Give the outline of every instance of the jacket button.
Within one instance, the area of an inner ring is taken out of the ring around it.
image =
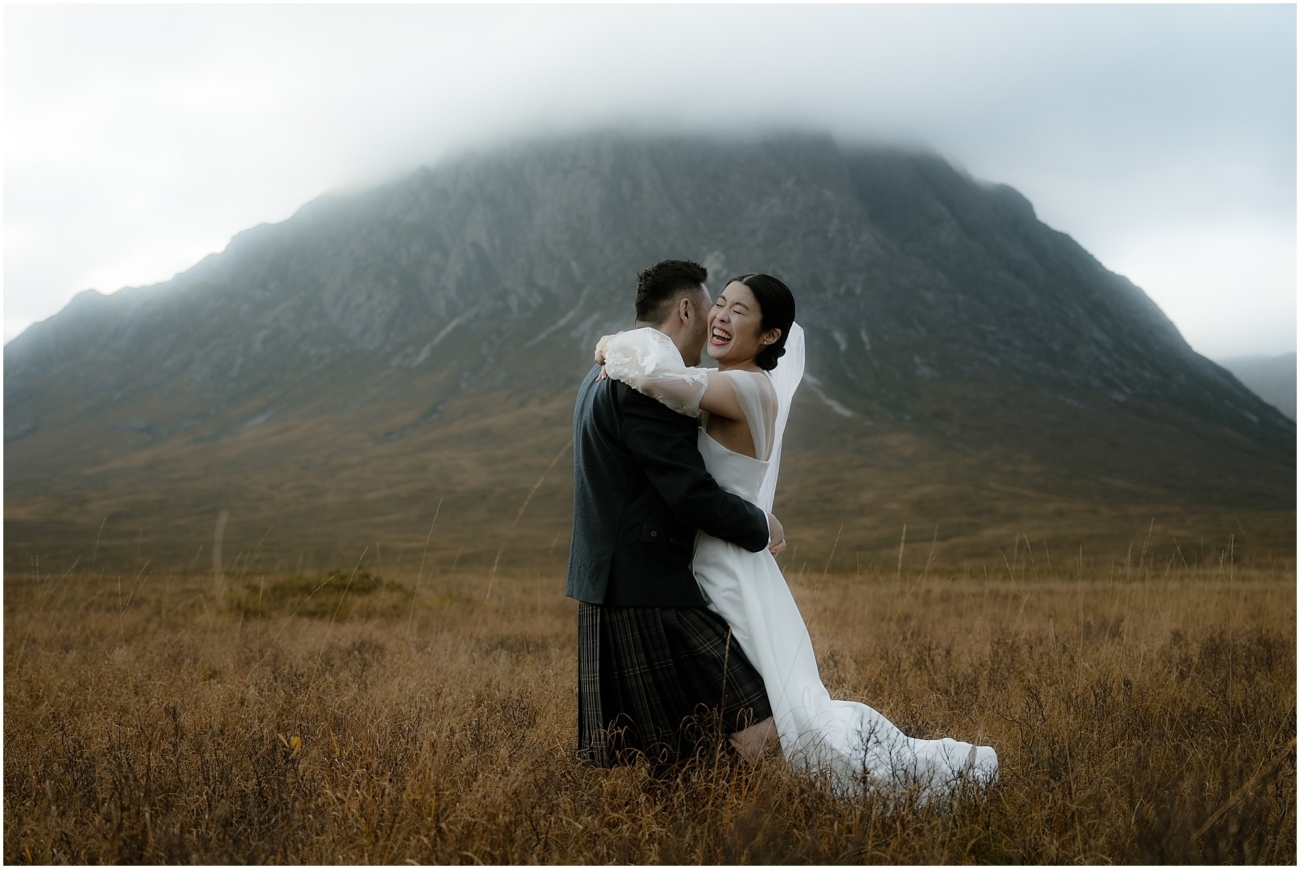
[[[658,536],[658,532],[652,530],[651,533],[651,537],[656,537]]]

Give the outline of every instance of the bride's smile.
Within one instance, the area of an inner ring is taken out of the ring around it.
[[[762,310],[749,287],[737,280],[728,284],[709,311],[709,333],[707,348],[708,355],[717,361],[721,370],[736,368],[758,369],[753,360],[762,349],[780,336],[780,329],[762,330]]]

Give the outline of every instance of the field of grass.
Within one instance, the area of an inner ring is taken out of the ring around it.
[[[1022,548],[988,565],[840,572],[807,565],[788,571],[833,696],[870,702],[911,735],[980,740],[999,750],[1002,779],[985,792],[925,805],[881,794],[845,801],[774,760],[749,768],[715,744],[673,774],[654,778],[643,765],[602,771],[576,764],[576,605],[562,597],[563,579],[553,572],[455,573],[443,565],[383,578],[351,572],[231,577],[219,588],[210,574],[74,570],[64,575],[7,573],[4,590],[4,860],[9,863],[779,863],[783,862],[1294,863],[1296,859],[1296,598],[1294,562],[1241,565],[1232,554],[1194,566],[1141,553],[1101,566]]]

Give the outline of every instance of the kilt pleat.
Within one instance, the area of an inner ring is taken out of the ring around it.
[[[604,768],[642,754],[653,764],[669,763],[686,753],[711,729],[733,732],[772,715],[761,677],[733,640],[724,619],[709,610],[696,608],[608,607],[579,603],[579,757]]]

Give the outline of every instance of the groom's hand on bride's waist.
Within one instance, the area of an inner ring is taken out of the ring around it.
[[[768,549],[773,556],[777,555],[786,548],[786,544],[783,526],[775,516],[769,513],[768,518],[770,540]]]

